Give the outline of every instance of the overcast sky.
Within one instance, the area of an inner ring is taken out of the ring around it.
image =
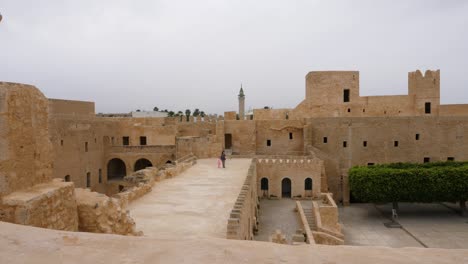
[[[416,70],[441,69],[441,100],[443,104],[468,103],[468,1],[438,1],[432,0],[410,1],[368,1],[257,0],[253,1],[189,0],[150,0],[144,1],[96,0],[29,0],[0,0],[0,12],[4,16],[0,26],[0,80],[32,84],[38,87],[48,98],[96,101],[96,112],[128,112],[135,109],[150,110],[155,106],[172,110],[181,110],[199,108],[211,113],[220,113],[237,109],[237,95],[242,82],[246,96],[246,107],[260,108],[267,105],[276,108],[293,108],[302,101],[305,95],[305,74],[315,70],[360,70],[361,95],[407,94],[407,72]]]

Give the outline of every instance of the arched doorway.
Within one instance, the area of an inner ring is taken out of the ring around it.
[[[282,197],[285,198],[291,198],[291,180],[288,178],[284,178],[282,181]]]
[[[305,189],[305,197],[312,197],[312,184],[313,186],[312,179],[310,178],[306,178],[304,183]]]
[[[115,158],[109,161],[107,165],[107,176],[108,180],[123,179],[123,178],[126,174],[126,168],[125,164],[121,159]]]
[[[264,197],[268,197],[269,183],[267,178],[262,178],[261,181],[261,188],[262,196]]]
[[[152,163],[147,159],[143,158],[136,161],[134,167],[134,171],[136,171],[144,169],[148,167],[152,167]]]

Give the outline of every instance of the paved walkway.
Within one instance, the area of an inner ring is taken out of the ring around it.
[[[298,214],[295,210],[296,205],[295,200],[289,199],[272,200],[262,199],[260,201],[259,230],[254,239],[258,241],[269,241],[270,236],[275,233],[276,229],[280,229],[283,235],[285,235],[288,243],[291,243],[292,237],[295,233],[297,229],[302,229],[302,225],[298,216]]]
[[[405,228],[386,228],[383,223],[390,222],[387,217],[391,215],[391,205],[374,206],[373,204],[353,204],[349,206],[339,208],[340,220],[344,227],[345,240],[345,244],[352,245],[380,246],[399,247],[421,247],[450,248],[468,248],[468,227],[467,218],[462,218],[450,209],[438,204],[413,204],[399,203],[399,223]]]
[[[226,238],[226,232],[227,220],[247,175],[248,169],[251,163],[251,159],[230,159],[226,161],[226,169],[218,169],[216,159],[200,159],[197,164],[178,176],[156,183],[151,192],[129,205],[130,214],[134,219],[138,230],[143,231],[145,236],[160,237],[213,237]]]

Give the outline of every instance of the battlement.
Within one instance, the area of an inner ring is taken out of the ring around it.
[[[408,73],[408,79],[417,80],[425,80],[429,79],[431,80],[436,79],[440,79],[440,70],[434,70],[436,71],[430,70],[426,70],[423,76],[422,72],[420,70],[416,70],[416,71]]]

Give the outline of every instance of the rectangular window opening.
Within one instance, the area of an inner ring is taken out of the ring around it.
[[[431,162],[430,161],[430,158],[428,157],[424,157],[424,161],[422,162],[427,163]]]
[[[350,90],[348,89],[344,89],[343,94],[343,101],[346,102],[350,102]]]
[[[328,141],[327,137],[323,137],[323,143],[327,143]]]
[[[86,179],[86,186],[87,188],[91,187],[91,173],[89,172],[87,172]]]
[[[146,136],[140,136],[140,145],[147,145],[147,140]]]
[[[455,161],[455,158],[453,157],[449,157],[448,156],[447,161]]]
[[[271,140],[268,139],[266,143],[268,145],[266,146],[271,146]]]
[[[394,141],[394,147],[398,147],[399,145],[399,141]]]
[[[420,134],[416,134],[415,136],[415,140],[419,140],[420,138]]]
[[[431,103],[430,102],[426,102],[425,105],[425,112],[426,114],[430,114],[431,112]]]
[[[88,152],[88,142],[85,142],[85,152]]]
[[[66,175],[64,178],[65,182],[70,182],[71,180],[71,179],[70,175]]]
[[[376,164],[374,163],[367,163],[367,166],[374,166]]]
[[[98,174],[98,179],[99,183],[102,183],[102,169],[99,169]]]
[[[292,140],[293,138],[293,134],[291,131],[289,134],[289,139]]]
[[[63,147],[64,142],[62,139],[60,142],[61,147],[62,145]]]
[[[129,137],[127,136],[125,136],[122,138],[122,142],[124,146],[128,146],[129,144]]]
[[[363,147],[367,147],[367,141],[363,141]]]
[[[343,148],[346,148],[347,146],[347,141],[343,141]]]

